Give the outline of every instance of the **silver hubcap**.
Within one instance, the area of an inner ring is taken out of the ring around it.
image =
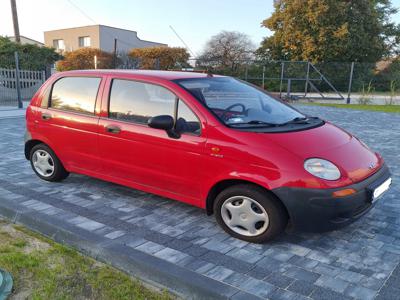
[[[40,175],[46,177],[50,177],[54,172],[54,163],[53,159],[49,153],[43,150],[38,150],[36,151],[35,151],[32,157],[32,162],[35,169]]]
[[[268,215],[266,211],[259,203],[252,199],[248,197],[242,196],[233,196],[235,197],[228,198],[223,204],[221,208],[221,215],[224,222],[230,229],[239,234],[246,236],[256,236],[261,234],[265,232],[269,225],[269,219]]]

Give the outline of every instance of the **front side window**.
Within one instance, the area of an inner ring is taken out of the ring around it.
[[[196,78],[175,80],[175,82],[187,90],[210,110],[225,124],[230,127],[240,128],[261,127],[283,127],[289,124],[293,127],[293,123],[299,124],[303,124],[308,121],[307,117],[291,107],[276,100],[266,93],[246,83],[230,77],[208,77],[206,78]]]
[[[64,77],[55,82],[51,92],[50,107],[58,109],[82,113],[89,114],[94,114],[96,98],[100,83],[101,78],[87,77]]]
[[[146,124],[151,117],[161,115],[168,115],[173,116],[176,97],[172,92],[160,86],[135,81],[114,79],[112,85],[110,96],[109,115],[112,118],[142,124]]]
[[[112,83],[109,102],[109,117],[118,120],[147,125],[150,118],[155,116],[164,115],[168,115],[174,117],[175,121],[175,128],[177,132],[181,134],[185,133],[199,135],[200,133],[200,122],[197,117],[182,100],[178,99],[176,95],[167,89],[157,85],[128,80],[118,79],[114,79]]]
[[[79,37],[79,47],[90,47],[91,45],[91,40],[89,36],[85,36],[83,37]]]

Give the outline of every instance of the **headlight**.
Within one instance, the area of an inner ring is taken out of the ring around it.
[[[339,179],[341,175],[339,170],[334,164],[329,161],[322,159],[316,158],[312,158],[305,161],[304,166],[305,170],[317,177],[328,180],[335,180]]]

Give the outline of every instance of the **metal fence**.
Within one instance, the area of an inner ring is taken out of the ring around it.
[[[2,65],[7,67],[0,68],[0,106],[9,106],[23,108],[23,101],[29,101],[46,79],[46,74],[45,70],[40,71],[34,70],[19,69],[20,61],[19,53],[15,53],[14,61],[10,61],[8,64],[2,61]]]
[[[345,102],[368,103],[370,98],[373,104],[377,98],[379,103],[400,104],[400,62],[363,63],[347,62],[335,62],[313,63],[305,61],[237,61],[226,63],[219,61],[207,61],[196,59],[192,59],[184,64],[180,64],[168,69],[205,72],[223,75],[233,76],[255,84],[268,90],[279,94],[282,98],[297,99],[301,98],[310,99],[335,100]],[[131,60],[127,58],[119,68],[136,69],[159,69],[161,63],[156,59],[150,63],[143,64],[140,60]]]
[[[392,98],[396,98],[400,105],[400,62],[367,63],[341,62],[331,62],[317,63],[313,64],[306,61],[247,61],[235,62],[225,66],[216,63],[197,60],[193,60],[189,63],[193,66],[193,70],[210,71],[216,74],[220,74],[234,76],[253,83],[270,91],[278,93],[283,97],[334,100],[350,100],[350,98],[354,98],[358,99],[372,97],[378,95],[388,101]]]

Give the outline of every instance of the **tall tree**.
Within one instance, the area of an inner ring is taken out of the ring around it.
[[[203,52],[199,58],[199,61],[203,64],[215,67],[229,67],[234,68],[235,65],[240,64],[254,57],[255,46],[247,34],[234,31],[223,31],[212,37],[207,43]]]
[[[275,11],[270,18],[263,21],[263,26],[273,31],[273,35],[265,38],[257,52],[262,57],[269,59],[301,60],[318,61],[342,61],[375,62],[383,57],[392,55],[399,51],[400,39],[400,25],[391,22],[390,16],[398,11],[391,4],[390,0],[280,0],[275,6]]]

